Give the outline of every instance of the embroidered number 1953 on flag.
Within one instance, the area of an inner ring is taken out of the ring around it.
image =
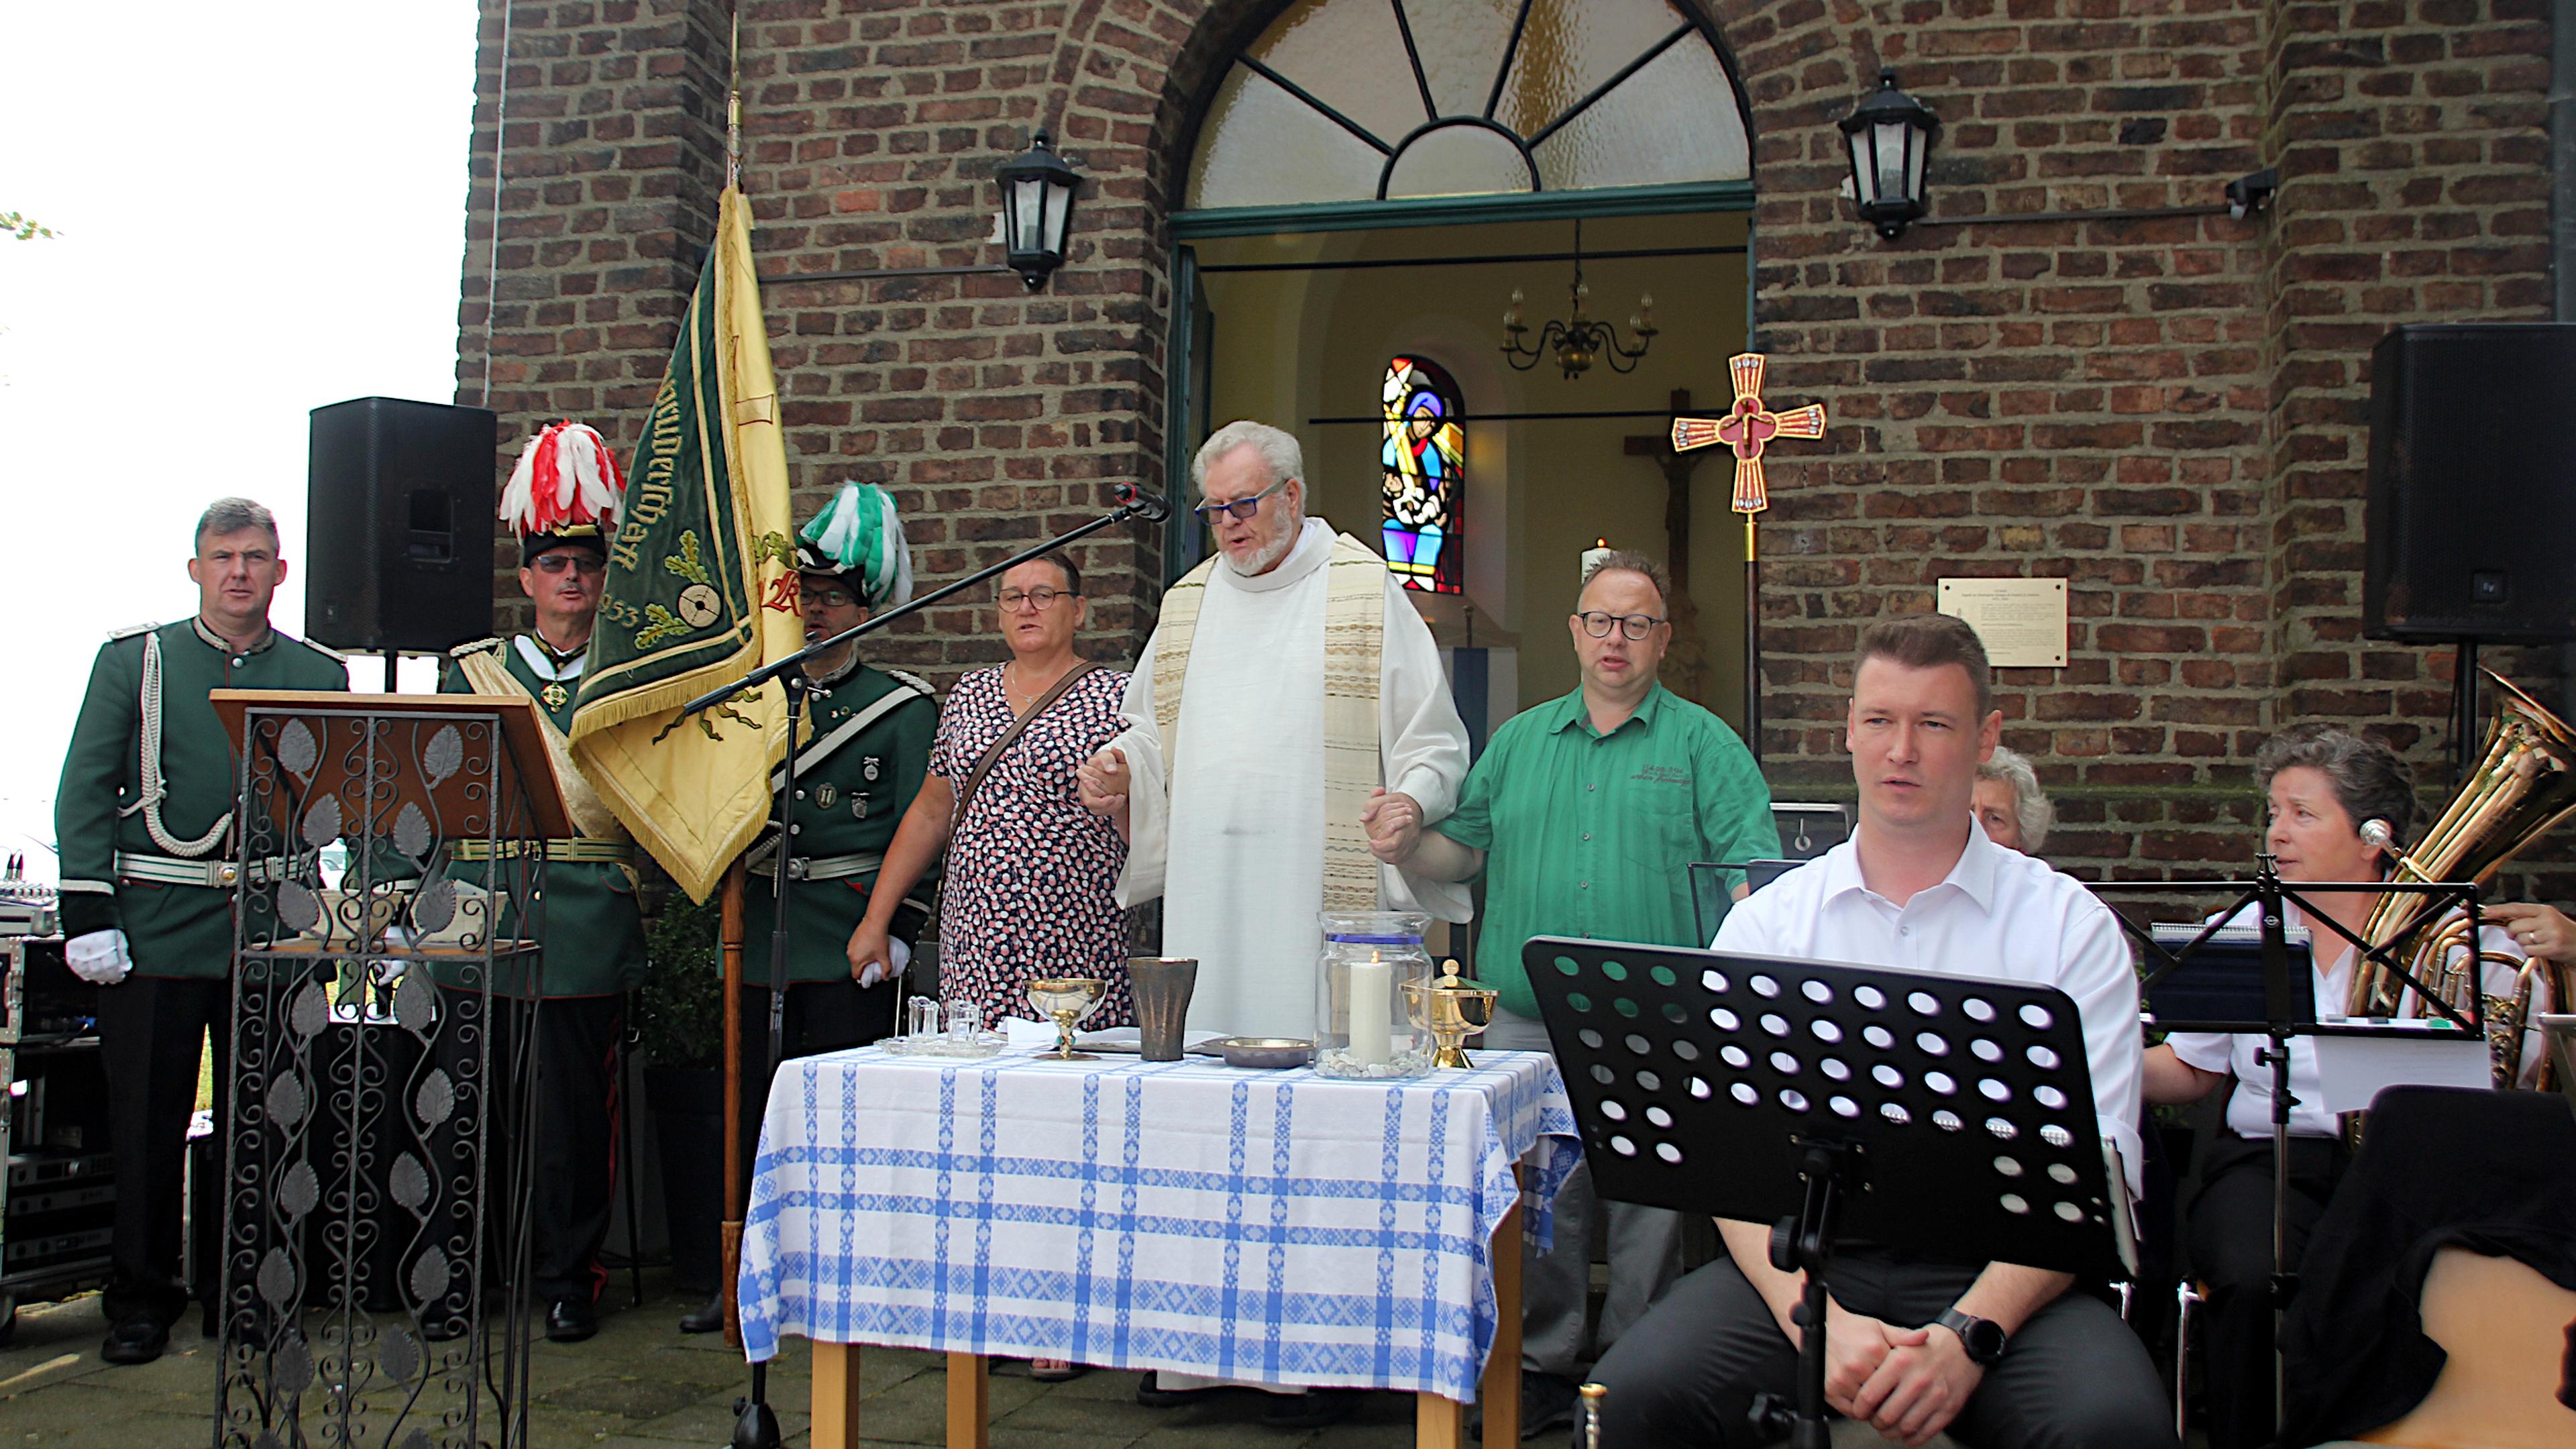
[[[792,562],[790,501],[776,395],[750,250],[748,207],[730,187],[721,197],[718,230],[630,469],[626,516],[610,543],[605,595],[570,734],[574,756],[621,821],[693,898],[704,900],[728,864],[749,844],[769,810],[768,775],[782,748],[783,694],[774,684],[696,720],[679,720],[678,704],[798,648],[802,632],[783,581]]]

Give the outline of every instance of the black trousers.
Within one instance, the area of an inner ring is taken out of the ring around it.
[[[2205,1351],[2207,1431],[2212,1449],[2250,1449],[2274,1440],[2274,1333],[2269,1281],[2273,1268],[2274,1144],[2223,1133],[2212,1142],[2199,1190],[2190,1206],[2187,1229],[2192,1269],[2206,1296],[2199,1337]],[[2311,1232],[2348,1165],[2348,1152],[2337,1139],[2293,1137],[2291,1143],[2285,1265],[2295,1272]]]
[[[862,989],[853,978],[790,984],[784,996],[782,1061],[871,1044],[897,1032],[901,981],[887,981]],[[740,1001],[744,1078],[740,1142],[746,1173],[756,1154],[759,1131],[775,1066],[767,1061],[769,993],[767,987],[744,986]]]
[[[522,1191],[527,1201],[530,1260],[528,1286],[536,1302],[596,1301],[607,1280],[598,1258],[610,1224],[617,1161],[618,1123],[624,1107],[617,1092],[616,1053],[625,1022],[623,996],[558,998],[532,1004],[493,998],[491,1029],[492,1132],[481,1154],[487,1236],[502,1276],[512,1270],[502,1232]],[[456,1030],[460,1017],[451,1009],[436,1042],[444,1060],[469,1049],[467,1034]],[[520,1099],[510,1087],[517,1053],[533,1050],[533,1101]],[[533,1170],[524,1182],[516,1181],[517,1137],[524,1123],[532,1125]]]
[[[102,1305],[111,1325],[148,1320],[167,1328],[185,1308],[189,1293],[179,1281],[183,1176],[187,1132],[195,1106],[203,1044],[211,1030],[218,1101],[214,1115],[219,1135],[229,1126],[220,1094],[230,1078],[230,980],[133,976],[98,991],[96,1012],[107,1088],[116,1188],[112,1243],[113,1274]]]
[[[1669,1446],[1714,1445],[1745,1449],[1768,1442],[1750,1426],[1749,1405],[1757,1392],[1795,1396],[1797,1356],[1765,1304],[1730,1257],[1723,1256],[1677,1282],[1595,1367],[1593,1378],[1605,1386],[1603,1449],[1665,1449]],[[2026,1322],[1947,1432],[1972,1449],[2175,1449],[2170,1402],[2142,1343],[2106,1304],[2079,1291],[2069,1291]],[[1835,1299],[1851,1311],[1907,1327],[1927,1324],[1955,1302],[1981,1270],[1970,1266],[1904,1260],[1869,1248],[1838,1254],[1828,1276]]]

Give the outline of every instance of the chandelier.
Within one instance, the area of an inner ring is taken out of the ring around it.
[[[1566,320],[1548,319],[1540,330],[1535,346],[1524,340],[1531,329],[1522,322],[1523,293],[1516,288],[1503,320],[1507,335],[1501,350],[1514,370],[1529,371],[1551,354],[1567,380],[1573,380],[1589,369],[1597,357],[1621,375],[1632,371],[1647,352],[1658,330],[1653,326],[1651,294],[1641,294],[1638,310],[1628,322],[1635,341],[1633,348],[1623,345],[1613,324],[1589,318],[1585,309],[1589,288],[1583,280],[1580,219],[1575,220],[1574,273],[1570,288],[1571,316]]]

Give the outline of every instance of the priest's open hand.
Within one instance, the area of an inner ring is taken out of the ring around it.
[[[1421,806],[1410,794],[1377,788],[1363,806],[1360,817],[1373,855],[1385,864],[1401,866],[1413,853],[1420,839],[1423,821]]]

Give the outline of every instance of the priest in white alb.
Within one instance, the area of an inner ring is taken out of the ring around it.
[[[1156,630],[1130,680],[1121,709],[1128,728],[1081,767],[1077,787],[1086,806],[1115,820],[1131,847],[1116,893],[1123,907],[1163,898],[1163,954],[1199,960],[1188,1027],[1238,1035],[1312,1036],[1322,910],[1418,910],[1457,923],[1471,915],[1464,887],[1382,866],[1368,850],[1367,823],[1403,795],[1421,820],[1449,815],[1469,767],[1467,740],[1430,633],[1377,553],[1307,512],[1301,448],[1284,430],[1240,420],[1215,432],[1192,462],[1199,506],[1220,552],[1166,591]],[[1325,1388],[1274,1400],[1266,1419],[1276,1427],[1320,1427],[1350,1413],[1357,1391]],[[1139,1400],[1164,1405],[1212,1381],[1167,1372],[1147,1375]]]
[[[1379,864],[1369,851],[1365,826],[1387,796],[1406,795],[1424,820],[1451,812],[1469,764],[1467,741],[1431,633],[1377,553],[1309,514],[1300,447],[1286,431],[1241,420],[1211,435],[1192,463],[1201,517],[1210,523],[1218,553],[1171,588],[1122,704],[1128,728],[1081,769],[1084,803],[1118,821],[1132,846],[1117,892],[1122,906],[1163,898],[1163,952],[1199,960],[1189,1027],[1245,1035],[1312,1035],[1320,910],[1419,910],[1458,923],[1471,914],[1464,888]]]

